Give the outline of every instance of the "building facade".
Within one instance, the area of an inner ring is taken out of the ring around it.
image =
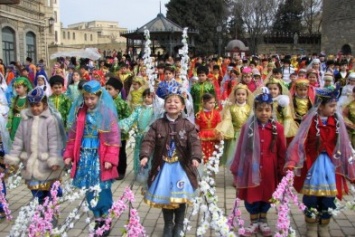
[[[341,51],[344,46],[348,45],[354,52],[355,42],[355,33],[354,29],[355,21],[353,14],[355,10],[355,0],[323,0],[323,10],[322,33],[322,40],[321,47],[324,52],[328,54],[336,54]]]
[[[13,61],[17,61],[21,63],[25,62],[26,57],[31,57],[34,63],[41,59],[47,60],[48,56],[48,45],[55,44],[55,35],[59,34],[58,28],[56,28],[56,23],[50,27],[49,22],[50,17],[55,19],[54,9],[59,9],[59,0],[22,0],[19,4],[9,5],[0,5],[0,27],[1,31],[0,36],[0,42],[2,43],[2,47],[0,51],[0,57],[6,66]],[[57,16],[59,16],[59,12],[57,12]]]

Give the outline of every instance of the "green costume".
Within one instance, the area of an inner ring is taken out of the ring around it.
[[[199,82],[194,84],[192,87],[190,92],[193,100],[194,108],[194,112],[195,114],[200,111],[201,108],[202,110],[202,98],[203,94],[208,93],[214,95],[216,94],[215,91],[213,84],[207,81],[203,81],[205,82]]]
[[[131,113],[130,107],[128,105],[120,96],[116,96],[116,98],[113,98],[114,102],[115,105],[117,109],[117,113],[118,115],[119,121],[129,117]],[[127,140],[128,138],[128,132],[123,132],[125,131],[121,130],[121,140]]]
[[[51,102],[57,110],[61,115],[65,129],[67,125],[67,117],[70,111],[72,101],[71,103],[71,101],[68,97],[63,94],[62,94],[58,96],[53,94],[49,98]]]
[[[11,105],[9,113],[7,125],[7,129],[9,130],[11,140],[13,141],[15,137],[18,127],[21,121],[21,116],[20,114],[22,110],[27,108],[28,106],[27,97],[25,96],[21,96],[23,97],[16,96],[16,97],[12,99]],[[14,83],[14,87],[22,85],[27,88],[27,92],[28,91],[32,90],[32,86],[29,80],[25,77],[19,77],[15,79]]]

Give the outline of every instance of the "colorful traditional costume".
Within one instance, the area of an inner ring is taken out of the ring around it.
[[[297,191],[304,194],[303,201],[307,208],[305,212],[308,236],[317,236],[317,229],[320,236],[329,236],[329,232],[328,225],[332,214],[327,210],[330,208],[334,209],[335,205],[334,200],[336,196],[341,199],[343,195],[347,193],[348,189],[346,179],[355,182],[355,164],[353,160],[353,152],[342,117],[336,113],[332,116],[326,117],[321,117],[318,113],[319,106],[335,101],[339,93],[339,87],[335,90],[323,89],[317,89],[317,99],[316,103],[303,120],[298,133],[291,143],[287,151],[287,159],[285,167],[289,169],[294,169],[296,174],[294,184]],[[315,216],[312,211],[313,207],[317,212]]]
[[[293,99],[294,113],[295,121],[299,124],[300,124],[303,118],[307,113],[309,111],[313,104],[315,99],[315,95],[314,88],[310,86],[309,81],[306,79],[298,79],[291,88],[290,92]],[[308,92],[307,96],[303,97],[299,96],[296,91],[297,88],[307,88]]]
[[[215,129],[222,134],[225,140],[224,149],[223,154],[221,158],[220,164],[223,165],[227,164],[229,166],[234,158],[235,148],[237,144],[242,126],[245,124],[250,115],[252,111],[253,97],[252,93],[249,91],[247,85],[239,84],[234,87],[224,108],[222,113],[223,117],[222,121]],[[245,90],[247,95],[247,100],[244,104],[239,104],[236,100],[235,95],[236,91],[240,89]]]
[[[103,89],[98,81],[93,80],[83,84],[83,89],[84,93],[94,94],[99,97],[98,103],[94,109],[89,110],[85,103],[82,96],[78,98],[71,109],[68,119],[68,125],[70,128],[68,136],[68,140],[64,154],[64,160],[71,157],[72,161],[71,178],[73,178],[73,185],[78,188],[90,188],[99,185],[101,189],[96,206],[92,206],[91,201],[94,197],[94,191],[87,191],[86,196],[90,209],[93,213],[95,218],[105,218],[113,202],[111,187],[113,180],[118,177],[117,167],[118,163],[120,140],[120,131],[118,125],[118,118],[115,106],[111,97],[105,89]],[[105,168],[105,163],[109,163],[112,165],[110,169]],[[101,219],[101,225],[103,224]]]
[[[14,140],[17,130],[21,120],[21,116],[20,114],[22,110],[27,108],[28,107],[27,96],[19,97],[21,96],[16,96],[16,97],[12,99],[11,106],[8,118],[7,129],[8,129],[10,133],[10,137],[12,141]],[[22,85],[30,90],[32,89],[32,85],[26,77],[17,77],[14,82],[14,86]]]

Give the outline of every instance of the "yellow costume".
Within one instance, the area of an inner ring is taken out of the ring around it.
[[[349,104],[345,106],[344,111],[344,120],[345,124],[348,124],[355,125],[355,100],[349,103]],[[347,127],[348,132],[350,140],[352,144],[353,148],[355,148],[355,129],[354,129]]]

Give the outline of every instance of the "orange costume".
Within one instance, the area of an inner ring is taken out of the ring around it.
[[[218,110],[212,109],[213,110],[209,111],[202,110],[196,114],[196,117],[195,122],[199,127],[199,136],[201,141],[202,149],[204,155],[203,159],[206,164],[208,160],[212,155],[214,151],[216,143],[218,142],[217,137],[217,133],[215,129],[218,123],[220,123],[222,119],[220,114]]]

